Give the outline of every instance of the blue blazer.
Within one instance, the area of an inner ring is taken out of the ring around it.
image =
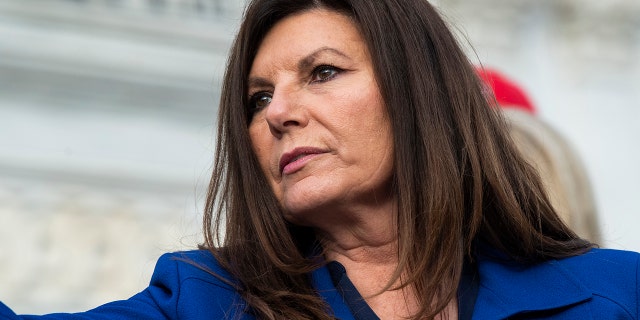
[[[586,254],[561,260],[554,260],[532,266],[525,266],[483,257],[478,257],[478,271],[480,275],[480,286],[472,319],[582,319],[638,319],[640,295],[640,253],[599,249],[594,249]],[[162,255],[158,262],[148,288],[127,300],[112,302],[83,313],[71,314],[52,314],[43,316],[17,315],[0,302],[0,319],[6,320],[49,319],[102,319],[106,320],[131,319],[208,319],[255,319],[245,312],[246,303],[230,285],[193,264],[202,266],[233,282],[233,278],[221,268],[211,254],[206,251],[190,251]],[[353,317],[346,303],[333,285],[327,268],[321,268],[312,273],[313,285],[330,307],[337,318],[347,320]]]

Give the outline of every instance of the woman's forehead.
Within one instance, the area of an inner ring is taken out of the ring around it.
[[[313,9],[289,16],[276,23],[267,33],[259,46],[252,63],[251,74],[269,64],[280,63],[279,67],[298,68],[305,64],[312,64],[314,59],[325,57],[347,58],[356,59],[369,53],[356,25],[351,18],[340,13],[323,9]]]

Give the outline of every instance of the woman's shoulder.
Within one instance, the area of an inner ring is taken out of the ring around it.
[[[597,248],[578,256],[553,261],[559,268],[566,271],[568,277],[573,277],[592,294],[591,307],[599,310],[601,315],[612,314],[619,314],[622,320],[624,314],[635,320],[638,316],[640,305],[640,253],[620,250]]]
[[[480,255],[479,260],[480,264],[492,271],[495,269],[500,270],[515,270],[522,271],[527,270],[532,271],[540,269],[555,268],[559,267],[564,270],[570,272],[573,276],[588,279],[603,277],[614,277],[622,275],[634,276],[639,272],[638,267],[640,263],[640,253],[636,252],[613,249],[608,249],[594,248],[582,254],[560,259],[553,259],[545,262],[534,264],[524,264],[516,262],[508,258],[503,254],[495,254],[496,250],[489,255]]]
[[[114,301],[85,312],[74,314],[66,314],[58,313],[45,315],[40,319],[107,319],[112,320],[139,319],[223,319],[227,317],[242,319],[253,319],[246,311],[246,304],[238,293],[236,282],[230,274],[224,270],[211,252],[204,250],[195,250],[163,254],[157,261],[149,286],[141,292],[126,300]],[[41,318],[33,316],[19,316],[0,302],[0,319],[16,320]]]
[[[603,249],[595,248],[583,254],[568,258],[553,261],[552,263],[567,271],[571,275],[577,279],[596,294],[615,299],[635,296],[635,302],[638,302],[638,292],[640,288],[640,253],[635,252],[611,249]]]
[[[204,267],[217,270],[222,270],[221,266],[213,254],[208,250],[190,250],[188,251],[182,251],[170,252],[162,254],[159,258],[157,264],[158,266],[162,266],[165,263],[175,263],[180,266],[183,267],[187,265]]]
[[[551,315],[548,319],[566,319],[579,314],[592,314],[594,318],[611,317],[618,319],[637,319],[640,297],[640,253],[608,249],[592,249],[583,254],[535,264],[522,264],[502,259],[489,258],[477,260],[480,277],[480,288],[476,310],[485,318],[505,318],[523,312],[533,313],[540,312]]]
[[[568,258],[550,261],[550,263],[559,267],[577,279],[591,289],[595,289],[600,292],[619,292],[625,288],[631,291],[637,291],[640,279],[640,253],[635,252],[611,249],[603,249],[595,248],[583,254]]]
[[[243,312],[246,305],[238,292],[238,283],[221,265],[210,251],[204,250],[195,250],[169,253],[162,255],[158,260],[149,286],[145,291],[145,295],[153,299],[170,319],[187,318],[191,319],[222,318],[226,315],[232,314],[241,315],[239,319],[248,316]]]
[[[636,252],[613,249],[608,249],[594,248],[583,254],[555,261],[566,268],[570,268],[578,274],[593,275],[603,272],[611,273],[612,271],[627,272],[637,272],[637,269],[630,267],[636,267],[640,261],[640,253]],[[588,268],[585,266],[591,266]]]
[[[189,251],[183,251],[167,253],[164,254],[158,259],[151,281],[152,286],[155,281],[170,282],[178,282],[173,285],[181,285],[185,282],[192,281],[202,281],[210,283],[225,289],[233,290],[235,282],[231,274],[224,269],[213,254],[207,250],[193,250]]]

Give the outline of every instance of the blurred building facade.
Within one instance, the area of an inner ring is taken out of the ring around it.
[[[231,40],[243,8],[238,0],[1,0],[0,5],[0,243],[0,299],[22,313],[83,310],[111,300],[125,298],[146,287],[157,256],[166,251],[194,248],[200,240],[200,214],[213,153],[215,121],[219,84]]]
[[[0,244],[0,299],[20,313],[79,311],[112,300],[128,297],[145,287],[156,259],[162,252],[192,248],[200,241],[201,208],[212,159],[219,88],[227,52],[242,13],[244,0],[0,0]],[[522,83],[532,95],[543,116],[569,138],[584,157],[598,198],[607,245],[640,251],[640,238],[630,225],[640,225],[640,205],[633,201],[640,188],[640,151],[633,150],[640,133],[640,9],[640,2],[633,0],[483,0],[479,1],[443,0],[434,2],[468,42],[470,58],[501,70]]]

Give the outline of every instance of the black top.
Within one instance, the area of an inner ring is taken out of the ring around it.
[[[458,304],[458,320],[471,320],[472,318],[474,308],[479,289],[479,276],[476,265],[469,262],[470,261],[465,260],[463,266],[463,270],[457,292]]]
[[[380,319],[368,305],[347,276],[345,268],[338,262],[332,260],[327,266],[334,285],[340,293],[346,302],[356,320],[378,320]],[[458,305],[458,320],[471,320],[476,299],[479,287],[479,279],[476,267],[465,261],[461,280],[457,291]]]

